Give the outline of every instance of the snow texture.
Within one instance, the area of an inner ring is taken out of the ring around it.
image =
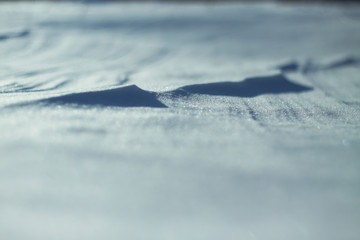
[[[358,240],[360,236],[360,8],[356,5],[334,5],[262,3],[207,4],[115,3],[91,3],[1,2],[0,8],[0,239],[28,240],[117,239],[137,240],[186,239],[196,240],[241,239],[291,240]]]

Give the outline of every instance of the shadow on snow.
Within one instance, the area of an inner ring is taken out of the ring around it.
[[[120,107],[144,107],[165,108],[166,106],[156,98],[156,93],[143,90],[138,87],[134,85],[107,90],[90,92],[78,93],[71,94],[55,97],[43,100],[41,102],[52,104],[66,104],[89,105],[111,106]]]
[[[299,93],[312,90],[313,89],[290,81],[284,76],[279,75],[249,78],[239,82],[221,82],[200,84],[184,86],[175,90],[166,92],[154,92],[146,91],[134,85],[99,91],[93,91],[69,94],[36,101],[38,103],[62,105],[78,105],[93,106],[126,107],[141,107],[168,108],[158,98],[159,96],[175,98],[197,94],[250,98],[266,94],[274,94]],[[27,105],[32,103],[27,103],[22,105]]]
[[[3,41],[14,38],[22,38],[26,37],[30,35],[30,31],[28,30],[24,30],[24,31],[16,33],[0,34],[0,41]]]
[[[221,82],[202,84],[191,85],[185,86],[166,93],[175,96],[187,96],[193,94],[201,94],[222,96],[243,97],[252,98],[261,95],[270,94],[298,93],[311,90],[313,89],[302,85],[290,82],[286,77],[280,74],[279,75],[260,77],[248,78],[242,81],[238,82]]]

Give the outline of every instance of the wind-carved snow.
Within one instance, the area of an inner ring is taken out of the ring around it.
[[[53,2],[20,3],[0,2],[0,9],[0,224],[0,239],[200,239],[265,239],[358,240],[360,235],[359,153],[360,145],[360,47],[360,8],[356,5],[338,5],[222,4],[99,3],[95,4]]]
[[[142,89],[135,85],[128,86],[98,91],[93,91],[68,94],[49,98],[34,102],[35,103],[61,104],[66,105],[70,104],[91,106],[134,107],[167,107],[157,98],[166,97],[173,98],[187,96],[194,94],[198,94],[250,98],[265,94],[275,94],[298,93],[312,90],[312,88],[293,83],[288,80],[281,74],[272,76],[249,78],[239,82],[224,82],[201,84],[185,86],[168,92],[150,92]],[[23,88],[17,91],[32,91],[32,88]],[[32,104],[28,102],[26,105]]]

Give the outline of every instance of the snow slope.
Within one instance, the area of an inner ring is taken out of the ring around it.
[[[360,238],[360,78],[360,6],[351,5],[216,4],[105,3],[92,4],[30,2],[26,3],[0,3],[0,239],[206,239],[299,239],[354,240]]]

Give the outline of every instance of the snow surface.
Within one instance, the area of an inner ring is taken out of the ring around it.
[[[358,240],[360,236],[360,6],[352,5],[214,4],[161,4],[157,3],[113,4],[33,3],[0,3],[0,239],[110,239],[148,240],[197,239],[336,240]]]

